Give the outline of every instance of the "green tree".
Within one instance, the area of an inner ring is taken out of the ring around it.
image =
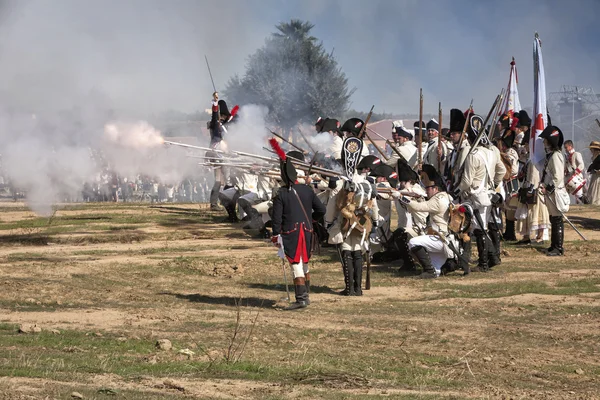
[[[229,80],[224,93],[233,102],[240,104],[261,104],[268,107],[270,121],[287,131],[300,122],[314,122],[318,116],[340,117],[347,111],[349,100],[354,90],[348,88],[348,80],[332,55],[327,53],[322,44],[310,32],[314,26],[309,22],[294,19],[290,21],[276,26],[277,31],[267,38],[264,45],[248,58],[244,77],[236,75]]]

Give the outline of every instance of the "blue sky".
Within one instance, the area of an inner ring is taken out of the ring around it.
[[[353,108],[366,110],[374,103],[378,112],[417,112],[419,87],[424,89],[426,111],[436,111],[439,100],[447,111],[452,107],[466,108],[471,98],[475,98],[475,108],[484,114],[498,91],[507,84],[511,56],[517,61],[521,102],[525,107],[532,103],[532,49],[534,32],[538,31],[542,40],[548,91],[557,91],[562,84],[590,86],[600,93],[600,54],[598,42],[600,35],[600,0],[501,1],[421,0],[376,1],[340,0],[230,0],[225,2],[182,0],[83,1],[69,0],[44,0],[30,1],[0,0],[0,83],[0,103],[17,107],[67,107],[80,101],[92,90],[113,108],[126,112],[153,112],[168,108],[189,111],[206,108],[212,89],[204,61],[204,54],[208,55],[217,86],[222,87],[233,73],[243,74],[246,57],[258,48],[277,23],[294,18],[308,20],[315,24],[313,32],[329,50],[335,48],[335,55],[356,91],[352,99]]]

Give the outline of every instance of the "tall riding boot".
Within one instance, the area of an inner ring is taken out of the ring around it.
[[[470,272],[470,266],[469,261],[470,263],[472,253],[471,249],[472,245],[472,240],[469,238],[468,240],[462,241],[463,253],[462,252],[463,258],[466,260],[459,260],[459,266],[463,269],[464,273],[464,275],[468,275]]]
[[[427,251],[423,246],[416,246],[411,249],[412,256],[413,255],[423,268],[423,272],[416,278],[423,279],[429,279],[436,278],[437,276],[430,257]]]
[[[506,227],[504,235],[504,240],[509,241],[517,241],[515,230],[515,221],[507,220],[506,221]]]
[[[550,253],[554,251],[556,247],[556,231],[557,233],[555,218],[556,217],[550,216],[551,229],[550,232],[550,247],[546,249],[546,253]]]
[[[362,253],[359,249],[359,251],[354,251],[352,252],[354,272],[354,296],[362,296],[362,274],[363,260]]]
[[[218,203],[219,195],[221,186],[221,182],[219,181],[215,181],[210,193],[210,209],[213,211],[219,211],[223,209],[218,205]]]
[[[305,274],[305,283],[307,296],[306,297],[307,305],[310,305],[310,297],[309,299],[310,291],[310,273],[308,272],[306,273]],[[305,264],[307,268],[309,267],[307,266],[309,265]]]
[[[408,245],[409,241],[408,233],[403,232],[399,236],[396,243],[398,248],[401,253],[403,261],[403,265],[401,266],[400,271],[405,271],[413,273],[416,272],[416,263],[415,263]]]
[[[341,252],[342,254],[342,265],[344,274],[345,288],[340,294],[346,296],[351,296],[355,295],[354,288],[354,270],[352,252],[345,250]]]
[[[564,250],[563,246],[564,240],[564,222],[561,216],[550,216],[552,228],[551,234],[552,242],[551,247],[553,248],[546,254],[549,256],[560,256],[564,254]]]
[[[308,301],[308,295],[306,289],[305,277],[294,278],[295,294],[296,302],[291,304],[290,306],[285,309],[292,310],[304,308],[308,306],[307,299]]]
[[[489,268],[488,261],[488,244],[486,236],[484,230],[478,229],[473,232],[476,238],[478,253],[478,264],[477,269],[474,269],[474,271],[484,272],[488,272]]]
[[[491,240],[491,242],[488,246],[488,261],[489,269],[501,263],[500,250],[501,243],[500,236],[500,231],[493,229],[489,229],[488,233]]]

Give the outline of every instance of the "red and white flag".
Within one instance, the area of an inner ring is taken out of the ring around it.
[[[519,112],[521,108],[518,91],[518,78],[515,60],[513,56],[511,63],[510,62],[511,67],[508,85],[506,91],[507,95],[504,101],[502,109],[502,113],[507,114],[512,118],[514,114]]]
[[[547,125],[547,111],[545,78],[541,48],[541,42],[536,31],[534,40],[533,53],[534,77],[534,104],[533,109],[534,115],[533,124],[530,135],[529,147],[531,160],[536,164],[541,163],[545,158],[545,149],[542,141],[537,139]]]

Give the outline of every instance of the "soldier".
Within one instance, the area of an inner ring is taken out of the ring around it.
[[[344,274],[345,288],[340,294],[348,296],[362,296],[362,265],[363,261],[362,252],[366,250],[369,244],[368,239],[373,226],[377,227],[379,217],[376,199],[377,193],[375,186],[367,180],[368,169],[358,170],[360,158],[364,153],[364,143],[357,137],[364,123],[359,119],[353,118],[345,122],[341,129],[347,136],[344,142],[342,156],[342,163],[347,181],[338,181],[336,188],[331,191],[332,196],[327,205],[327,212],[325,216],[326,224],[329,228],[329,244],[337,244],[342,264]]]
[[[439,124],[435,119],[431,119],[426,125],[427,135],[429,139],[426,151],[423,156],[423,163],[434,166],[440,175],[443,174],[445,167],[448,150],[445,143],[442,142],[441,149],[442,150],[438,151],[438,141],[442,139],[439,136]],[[438,157],[441,157],[441,167],[438,163]]]
[[[454,148],[449,155],[445,174],[448,185],[452,191],[459,186],[461,175],[460,171],[463,167],[464,161],[470,150],[470,145],[467,136],[463,131],[466,120],[465,114],[460,109],[451,109],[450,114],[450,121],[449,136]]]
[[[517,196],[519,187],[518,179],[519,161],[519,157],[515,148],[513,147],[515,138],[514,123],[512,129],[507,129],[503,132],[501,137],[497,141],[497,145],[499,149],[507,170],[504,181],[504,192],[506,198],[504,204],[505,212],[506,228],[503,236],[506,241],[517,241],[515,230],[516,217],[515,215],[518,205],[518,200]]]
[[[317,131],[319,132],[328,133],[332,138],[331,144],[329,146],[325,151],[326,156],[330,157],[332,160],[341,161],[341,156],[343,140],[343,135],[340,129],[340,124],[338,120],[334,119],[327,118],[321,122],[323,123],[316,125],[321,127],[321,131]]]
[[[547,252],[547,256],[560,256],[564,255],[564,249],[563,245],[564,237],[564,223],[562,214],[568,211],[570,203],[570,198],[564,183],[564,158],[561,152],[564,139],[562,132],[558,127],[550,125],[539,135],[539,139],[543,139],[547,154],[544,168],[541,179],[542,183],[541,190],[544,195],[547,208],[550,215],[551,229],[551,245]]]
[[[493,238],[486,232],[492,209],[492,196],[505,175],[506,170],[500,159],[498,151],[493,145],[490,149],[485,133],[481,132],[482,138],[476,148],[471,150],[465,160],[463,169],[458,188],[462,198],[472,205],[474,219],[470,229],[476,239],[479,258],[478,267],[475,271],[487,272],[490,268],[499,263],[496,249],[493,245]],[[468,123],[468,133],[473,143],[479,134],[478,130],[484,127],[476,127]],[[472,122],[474,117],[470,117]],[[491,257],[492,264],[489,263]]]
[[[427,201],[423,202],[412,201],[407,198],[401,198],[411,212],[425,212],[429,213],[429,217],[428,234],[409,239],[409,248],[414,258],[420,263],[423,268],[423,272],[417,278],[426,279],[437,278],[441,273],[442,267],[448,259],[455,257],[446,243],[446,238],[448,231],[449,207],[453,199],[449,194],[445,192],[445,185],[442,179],[433,166],[424,164],[421,176],[422,181],[425,186]]]
[[[415,144],[413,141],[413,134],[404,127],[402,121],[393,121],[392,136],[394,143],[394,148],[401,154],[399,155],[393,150],[389,158],[385,163],[395,168],[396,168],[398,161],[401,157],[408,162],[412,169],[417,167],[417,149]]]
[[[271,139],[270,144],[277,153],[280,159],[281,177],[285,186],[281,187],[273,200],[273,210],[272,225],[273,233],[272,242],[283,247],[286,256],[291,265],[293,276],[296,302],[286,308],[290,310],[305,308],[310,304],[309,296],[310,288],[310,277],[309,262],[311,254],[312,237],[314,232],[313,227],[313,219],[318,219],[326,212],[325,208],[316,196],[314,192],[309,186],[302,184],[296,184],[297,173],[290,160],[279,146],[275,139]]]
[[[596,141],[592,141],[589,146],[589,148],[592,154],[592,162],[588,168],[587,171],[590,180],[589,185],[586,196],[589,204],[596,205],[600,205],[600,142]]]
[[[580,152],[575,151],[573,143],[571,140],[566,140],[564,143],[565,156],[566,160],[565,167],[565,178],[567,182],[571,180],[575,181],[574,177],[581,177],[581,185],[585,185],[585,180],[583,179],[583,175],[585,168],[583,158]],[[579,202],[586,203],[587,199],[585,195],[585,186],[580,190],[576,190],[573,194]]]

